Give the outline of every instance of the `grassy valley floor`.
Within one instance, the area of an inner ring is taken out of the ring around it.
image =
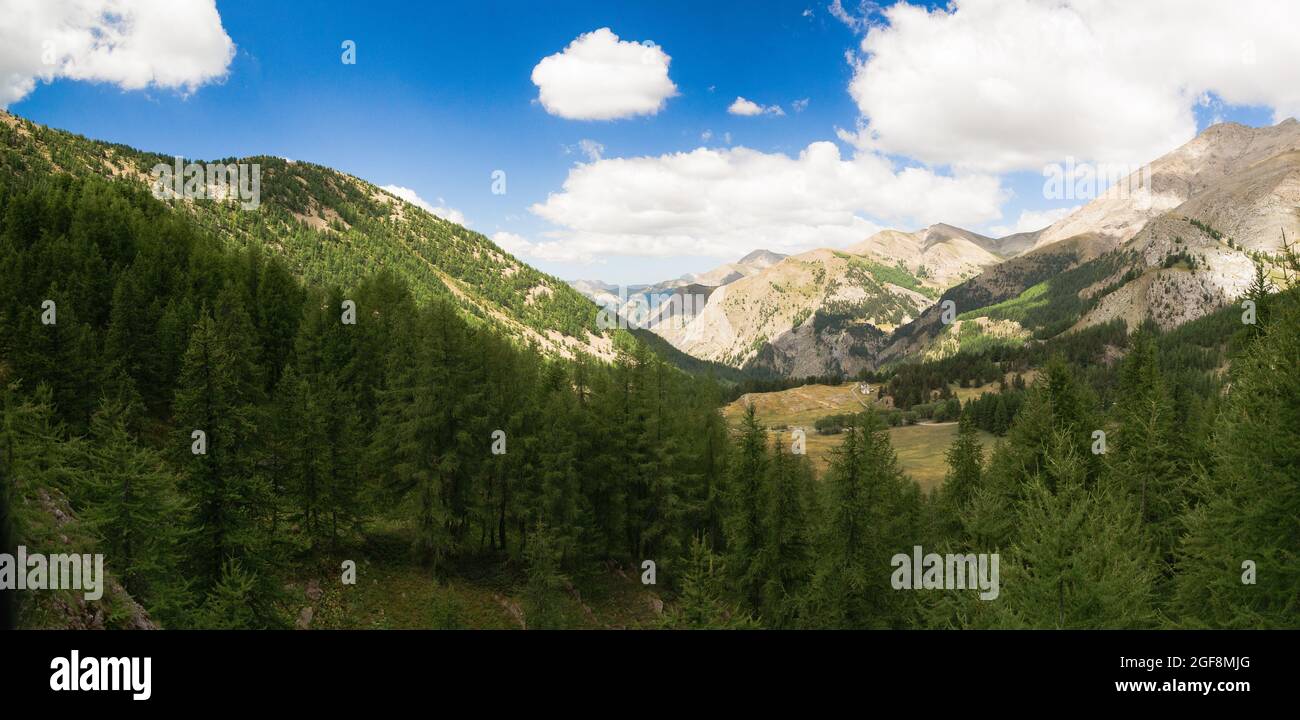
[[[868,407],[885,408],[873,396],[867,397],[857,391],[857,382],[840,385],[807,385],[778,392],[747,394],[727,406],[723,413],[731,427],[738,427],[747,404],[753,403],[761,423],[774,433],[779,433],[788,438],[791,428],[805,428],[807,453],[819,473],[824,473],[830,462],[832,452],[842,439],[842,435],[821,435],[815,431],[814,424],[820,418],[832,415],[860,412]],[[890,438],[903,470],[927,492],[941,485],[946,472],[945,455],[957,434],[957,422],[944,423],[926,423],[889,429]],[[960,399],[975,397],[986,390],[996,391],[996,384],[984,388],[954,389]],[[997,437],[981,431],[979,435],[987,450],[991,450]]]

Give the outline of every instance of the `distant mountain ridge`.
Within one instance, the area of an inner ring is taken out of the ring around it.
[[[725,279],[684,327],[669,326],[657,331],[680,350],[695,357],[740,368],[792,376],[847,374],[912,357],[938,357],[969,347],[1032,341],[1119,319],[1131,329],[1150,319],[1166,329],[1205,315],[1239,297],[1250,281],[1256,259],[1265,261],[1280,248],[1281,238],[1300,235],[1300,125],[1292,118],[1271,127],[1253,128],[1229,122],[1211,126],[1191,141],[1142,168],[1065,217],[1040,230],[993,238],[940,222],[912,233],[887,229],[843,250],[816,249],[734,276],[714,271]],[[960,318],[949,327],[940,323],[939,301],[952,299]],[[745,265],[759,250],[734,265]]]
[[[664,307],[675,302],[691,311],[687,320],[693,319],[697,303],[701,307],[717,288],[758,273],[783,259],[786,255],[760,249],[751,252],[739,260],[719,266],[703,273],[695,274],[689,273],[674,279],[651,284],[640,284],[621,286],[597,280],[571,280],[567,284],[603,308],[615,308],[617,315],[640,322],[640,326],[658,332],[665,319],[664,313],[669,311],[682,312]],[[682,302],[685,297],[690,297],[689,303]]]
[[[880,351],[878,363],[953,354],[964,347],[1042,339],[1122,319],[1131,332],[1147,320],[1167,329],[1204,316],[1239,299],[1251,282],[1256,262],[1262,263],[1276,285],[1282,282],[1274,261],[1284,239],[1300,236],[1300,122],[1290,118],[1271,127],[1252,128],[1234,123],[1215,124],[1183,146],[1153,161],[1146,170],[1149,184],[1130,179],[1123,184],[1137,192],[1105,193],[1043,230],[1032,234],[1035,249],[947,291],[941,299],[954,301],[959,320],[945,327],[935,306],[898,331]]]
[[[627,287],[627,295],[693,292],[706,303],[682,322],[651,324],[651,329],[691,356],[765,374],[796,375],[854,373],[870,364],[871,357],[892,328],[907,322],[924,310],[943,290],[1029,247],[1017,237],[1005,242],[946,224],[938,224],[912,233],[886,230],[844,250],[820,249],[789,257],[761,249],[709,272],[654,285]],[[590,280],[570,283],[600,304],[618,300],[615,287]]]

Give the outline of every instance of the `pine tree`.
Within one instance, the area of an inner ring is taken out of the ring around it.
[[[526,554],[528,565],[528,574],[524,607],[527,626],[531,629],[559,629],[565,625],[566,620],[564,591],[568,581],[560,570],[561,556],[553,532],[544,524],[538,523],[530,536]]]
[[[222,579],[223,567],[230,558],[238,560],[249,572],[255,572],[255,556],[264,539],[255,519],[265,506],[266,488],[254,477],[252,439],[256,432],[253,421],[253,409],[246,396],[248,380],[238,376],[234,345],[211,315],[205,312],[193,329],[186,353],[175,401],[176,431],[173,454],[183,471],[181,484],[193,507],[192,529],[188,544],[200,590],[210,590]],[[206,453],[194,454],[194,431],[202,431],[206,437]]]
[[[730,465],[727,499],[729,510],[727,529],[728,563],[746,607],[755,608],[760,606],[762,581],[756,570],[757,557],[762,548],[766,534],[763,524],[765,497],[763,482],[768,470],[767,432],[758,420],[753,404],[746,406],[735,456]]]
[[[1010,421],[1009,414],[1004,395],[999,394],[994,405],[994,409],[992,421],[993,432],[998,435],[1005,435],[1010,426]]]
[[[364,438],[361,415],[352,394],[335,383],[332,377],[325,376],[323,384],[325,392],[321,395],[326,403],[326,435],[328,439],[325,501],[325,516],[328,526],[331,547],[337,549],[342,532],[352,531],[366,518],[367,510],[363,496],[363,481],[361,473]]]
[[[1069,438],[1077,454],[1085,462],[1085,484],[1091,485],[1099,477],[1101,466],[1100,456],[1092,454],[1092,432],[1101,428],[1101,420],[1095,410],[1095,399],[1060,357],[1056,356],[1049,361],[1042,375],[1030,390],[1007,434],[1006,440],[993,451],[982,482],[989,487],[982,499],[981,508],[994,514],[1007,512],[1022,498],[1025,481],[1044,470],[1047,458],[1058,435]],[[986,538],[999,545],[1009,541],[1010,537]],[[1047,474],[1049,484],[1053,476]],[[986,524],[985,530],[993,528]]]
[[[297,283],[279,258],[273,257],[260,265],[260,275],[257,282],[254,324],[257,328],[259,345],[258,361],[262,368],[266,369],[266,391],[272,390],[278,381],[278,375],[282,371],[294,348],[294,341],[301,318],[302,293]]]
[[[175,490],[176,479],[159,453],[137,444],[128,429],[134,410],[129,401],[107,398],[92,419],[89,441],[83,447],[83,459],[79,462],[85,473],[87,511],[82,518],[99,539],[99,547],[110,559],[112,569],[132,596],[146,607],[155,618],[167,623],[181,620],[188,610],[189,591],[177,561],[184,532],[178,521],[185,511]]]
[[[560,366],[552,366],[547,373],[555,373],[543,403],[539,431],[546,440],[538,450],[537,464],[539,479],[538,496],[535,502],[537,520],[544,523],[561,558],[571,558],[576,552],[578,539],[583,533],[584,522],[580,514],[580,482],[574,448],[577,443],[570,421],[574,414],[575,399],[567,388],[567,381]]]
[[[943,494],[952,509],[956,510],[966,505],[980,483],[984,461],[983,450],[972,415],[968,412],[962,414],[959,422],[958,435],[946,454],[948,470],[943,487]]]
[[[806,503],[808,487],[813,483],[812,469],[806,456],[796,456],[786,451],[783,443],[778,438],[769,463],[768,494],[763,525],[767,535],[756,562],[761,584],[761,615],[769,627],[792,627],[797,619],[804,589],[811,574],[811,555],[813,542]]]
[[[451,550],[452,538],[448,528],[451,520],[443,482],[443,456],[447,438],[452,429],[448,427],[445,358],[437,341],[432,315],[423,309],[411,323],[395,327],[383,389],[378,394],[378,424],[371,449],[371,466],[389,496],[405,503],[413,516],[415,531],[413,551],[418,561],[436,571]]]
[[[1254,272],[1251,284],[1246,291],[1245,298],[1253,302],[1255,306],[1255,324],[1247,326],[1247,332],[1253,337],[1257,337],[1268,323],[1269,319],[1269,307],[1271,300],[1270,296],[1275,289],[1272,283],[1267,270],[1262,262],[1256,259],[1253,263]]]
[[[1173,409],[1160,368],[1154,339],[1146,333],[1139,333],[1132,340],[1129,354],[1121,368],[1118,398],[1114,409],[1118,425],[1109,458],[1115,481],[1125,488],[1134,501],[1144,535],[1163,556],[1171,551],[1178,532],[1178,512],[1183,503],[1181,482],[1187,471],[1177,461]]]
[[[725,570],[723,558],[710,551],[704,538],[696,538],[690,545],[680,596],[664,615],[663,627],[673,629],[755,629],[760,626],[753,617],[745,613],[737,606],[727,603],[725,581],[728,574]]]
[[[38,302],[19,315],[17,326],[13,328],[15,336],[23,339],[8,358],[15,376],[47,384],[50,389],[54,406],[60,417],[76,431],[84,430],[94,409],[94,382],[100,371],[95,362],[98,355],[95,335],[91,327],[80,320],[81,313],[69,294],[54,284],[42,294],[42,298],[54,301],[55,323],[47,326],[41,319],[43,312]]]
[[[834,628],[886,628],[900,625],[899,609],[902,599],[889,583],[890,558],[903,547],[911,547],[918,538],[907,529],[919,522],[919,489],[902,475],[885,427],[874,413],[866,413],[850,428],[834,454],[826,478],[829,494],[816,571],[809,591],[809,625]]]
[[[326,521],[328,488],[331,471],[330,457],[332,440],[328,432],[328,400],[323,397],[322,389],[306,378],[300,377],[292,367],[285,370],[282,380],[282,400],[289,425],[288,461],[284,469],[288,494],[294,501],[294,507],[290,517],[314,549],[321,540],[329,535]]]
[[[259,581],[255,573],[245,570],[237,559],[232,558],[223,563],[219,580],[207,595],[198,617],[198,627],[211,630],[262,629],[270,627],[264,618],[267,614],[259,595]]]
[[[75,461],[82,442],[67,437],[66,427],[58,418],[52,402],[53,394],[48,386],[41,384],[28,397],[22,393],[20,384],[16,381],[0,387],[0,478],[3,482],[0,492],[4,497],[4,516],[0,518],[0,531],[7,531],[9,544],[40,547],[66,543],[76,532],[78,523],[71,518],[60,527],[53,527],[42,508],[53,498],[74,496],[82,488]],[[12,592],[4,592],[8,605],[0,604],[0,611],[7,611],[12,624],[22,625],[28,600]]]
[[[1086,487],[1087,467],[1068,434],[1060,430],[1055,436],[1042,470],[1030,479],[1016,518],[1018,538],[1009,553],[1002,555],[999,599],[990,603],[993,611],[977,617],[996,618],[995,627],[1059,628],[1149,628],[1156,620],[1153,608],[1155,561],[1146,545],[1128,499],[1109,485]]]
[[[258,424],[263,431],[258,462],[266,476],[269,493],[268,505],[265,509],[270,521],[270,532],[273,537],[279,538],[281,518],[291,512],[293,499],[288,488],[296,480],[300,455],[299,441],[301,407],[297,397],[298,377],[293,363],[289,363],[283,370],[277,385],[272,394],[270,407],[263,410]]]
[[[689,444],[683,440],[687,430],[680,425],[689,417],[686,399],[678,396],[678,374],[642,344],[640,362],[646,363],[646,430],[649,449],[644,455],[643,468],[644,486],[639,493],[640,545],[639,557],[657,559],[664,568],[671,568],[674,562],[684,555],[693,529],[682,527],[689,517],[689,509],[683,500],[691,485]]]
[[[1273,318],[1233,362],[1230,392],[1215,423],[1211,465],[1197,472],[1192,491],[1195,504],[1185,518],[1186,532],[1178,552],[1175,605],[1185,626],[1244,628],[1273,627],[1296,628],[1300,621],[1300,536],[1296,531],[1300,514],[1300,362],[1300,302],[1294,289],[1274,297]],[[1289,251],[1284,256],[1292,272],[1300,272],[1300,261]]]
[[[700,484],[696,498],[697,518],[693,524],[705,533],[705,539],[712,551],[721,552],[725,549],[724,518],[729,436],[725,422],[716,408],[719,403],[715,386],[711,384],[708,399],[700,411],[702,428],[698,436],[701,443],[699,450],[699,472]]]
[[[29,396],[21,393],[21,383],[16,381],[0,389],[0,421],[0,460],[8,469],[12,493],[11,520],[16,524],[17,538],[22,539],[24,526],[21,508],[42,488],[56,489],[80,505],[82,488],[81,476],[76,469],[76,458],[82,442],[77,438],[69,438],[67,427],[59,418],[53,402],[53,393],[49,385],[39,384]]]

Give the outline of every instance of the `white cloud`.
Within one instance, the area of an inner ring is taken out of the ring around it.
[[[601,159],[605,149],[604,145],[596,141],[588,139],[583,139],[578,142],[579,150],[591,161],[597,161]]]
[[[803,112],[808,106],[810,102],[810,98],[806,98],[793,101],[791,105],[794,112],[799,113]]]
[[[850,90],[863,116],[857,146],[910,157],[932,164],[951,164],[993,171],[1036,169],[1069,155],[1099,162],[1143,164],[1189,140],[1195,134],[1194,106],[1207,91],[1232,104],[1271,106],[1278,120],[1300,112],[1300,83],[1295,82],[1300,55],[1295,29],[1300,26],[1300,3],[1245,0],[1228,3],[1212,0],[954,0],[948,7],[931,12],[902,2],[883,11],[888,23],[867,25]]]
[[[34,89],[37,81],[50,82],[58,78],[113,83],[128,91],[154,87],[191,92],[203,84],[224,78],[236,48],[224,29],[213,0],[3,0],[0,9],[0,108],[19,101]]]
[[[395,185],[383,185],[382,189],[397,197],[421,208],[434,215],[464,227],[469,227],[469,223],[466,217],[458,210],[446,207],[442,198],[438,199],[439,205],[435,206],[422,198],[412,189]]]
[[[586,157],[588,161],[596,161],[602,158],[605,150],[605,146],[597,141],[589,139],[583,139],[573,145],[563,145],[562,148],[565,155],[570,155],[576,153],[580,154]]]
[[[735,101],[728,107],[728,112],[733,115],[752,116],[762,114],[763,108],[757,104],[742,97],[737,97]]]
[[[579,36],[561,52],[542,59],[532,71],[531,80],[539,89],[539,100],[548,113],[568,119],[605,120],[659,113],[668,99],[677,94],[677,88],[667,75],[671,58],[655,44],[622,41],[607,27]]]
[[[764,106],[760,105],[743,97],[738,96],[728,109],[729,114],[744,116],[755,116],[767,114],[782,116],[786,115],[780,105]]]
[[[515,233],[504,231],[495,232],[490,239],[497,245],[512,255],[520,258],[531,257],[534,252],[535,246],[524,237]]]
[[[898,168],[879,155],[862,152],[846,160],[833,142],[812,143],[796,157],[747,149],[706,149],[653,157],[607,159],[571,169],[562,189],[529,210],[557,226],[528,248],[532,256],[557,261],[589,261],[609,255],[737,257],[759,247],[788,251],[851,244],[880,229],[875,220],[926,225],[938,218],[958,224],[975,225],[998,219],[1007,194],[996,178],[985,175],[943,176],[922,168]]]
[[[1060,219],[1072,213],[1082,206],[1077,206],[1070,207],[1049,209],[1037,211],[1027,210],[1022,210],[1015,224],[1010,226],[1004,225],[991,226],[988,231],[995,237],[1004,237],[1008,235],[1025,232],[1031,232],[1045,228]]]
[[[870,0],[859,0],[856,15],[847,11],[843,6],[842,0],[834,0],[828,8],[829,13],[856,33],[864,32],[871,26],[871,14],[879,11],[879,4]]]

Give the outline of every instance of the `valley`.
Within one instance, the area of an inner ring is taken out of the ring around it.
[[[768,429],[775,442],[791,443],[790,431],[797,427],[805,430],[807,454],[820,475],[824,474],[830,465],[832,454],[843,438],[842,433],[824,434],[815,429],[816,421],[831,416],[858,413],[868,408],[882,410],[885,406],[877,400],[864,398],[853,382],[837,386],[813,384],[782,391],[747,394],[724,407],[723,414],[733,430],[739,429],[745,406],[752,403],[762,424]],[[895,449],[904,472],[929,493],[941,485],[947,468],[945,455],[957,434],[957,422],[944,422],[925,422],[888,429],[889,439]],[[992,434],[980,431],[979,438],[986,451],[991,450],[996,438]],[[965,397],[977,396],[979,392],[996,390],[996,384],[978,389],[957,389]]]
[[[345,172],[258,155],[263,195],[255,212],[229,202],[153,196],[146,169],[167,157],[69,134],[0,114],[0,440],[17,449],[0,464],[17,539],[109,555],[104,606],[46,597],[17,607],[23,627],[352,628],[1156,627],[1167,606],[1184,626],[1287,626],[1286,586],[1267,585],[1258,610],[1220,570],[1221,558],[1272,553],[1278,518],[1267,514],[1244,541],[1233,527],[1239,506],[1290,492],[1296,439],[1294,366],[1299,260],[1283,240],[1296,232],[1297,124],[1213,128],[1152,166],[1153,199],[1099,199],[1043,230],[992,238],[941,223],[913,232],[881,231],[849,247],[785,255],[759,250],[709,272],[623,290],[595,280],[569,284],[528,265],[484,237]],[[934,540],[1007,549],[1007,579],[995,607],[953,597],[903,601],[885,584],[892,550]],[[663,296],[700,298],[682,322],[611,328],[600,313],[636,318],[635,304]],[[1116,591],[1100,601],[1083,592],[1043,605],[1040,585],[1058,593],[1058,577],[1035,574],[1053,562]],[[333,582],[335,565],[356,560],[358,584]],[[212,454],[190,451],[194,428],[207,431]],[[791,429],[804,428],[807,453],[790,452]],[[658,564],[654,588],[638,579],[644,562]],[[1095,432],[1108,434],[1113,451],[1091,450]],[[33,313],[56,302],[58,323]],[[122,542],[147,532],[146,546]]]
[[[274,697],[299,712],[462,697],[487,703],[601,689],[645,705],[673,674],[721,688],[860,697],[863,680],[895,697],[937,698],[936,657],[961,663],[960,689],[1017,707],[1230,695],[1236,707],[1288,693],[1300,610],[1300,0],[856,0],[382,3],[209,0],[0,0],[0,640],[0,678],[19,706],[116,701],[244,713]],[[869,646],[874,657],[820,664]],[[1124,659],[1184,658],[1157,668]]]

